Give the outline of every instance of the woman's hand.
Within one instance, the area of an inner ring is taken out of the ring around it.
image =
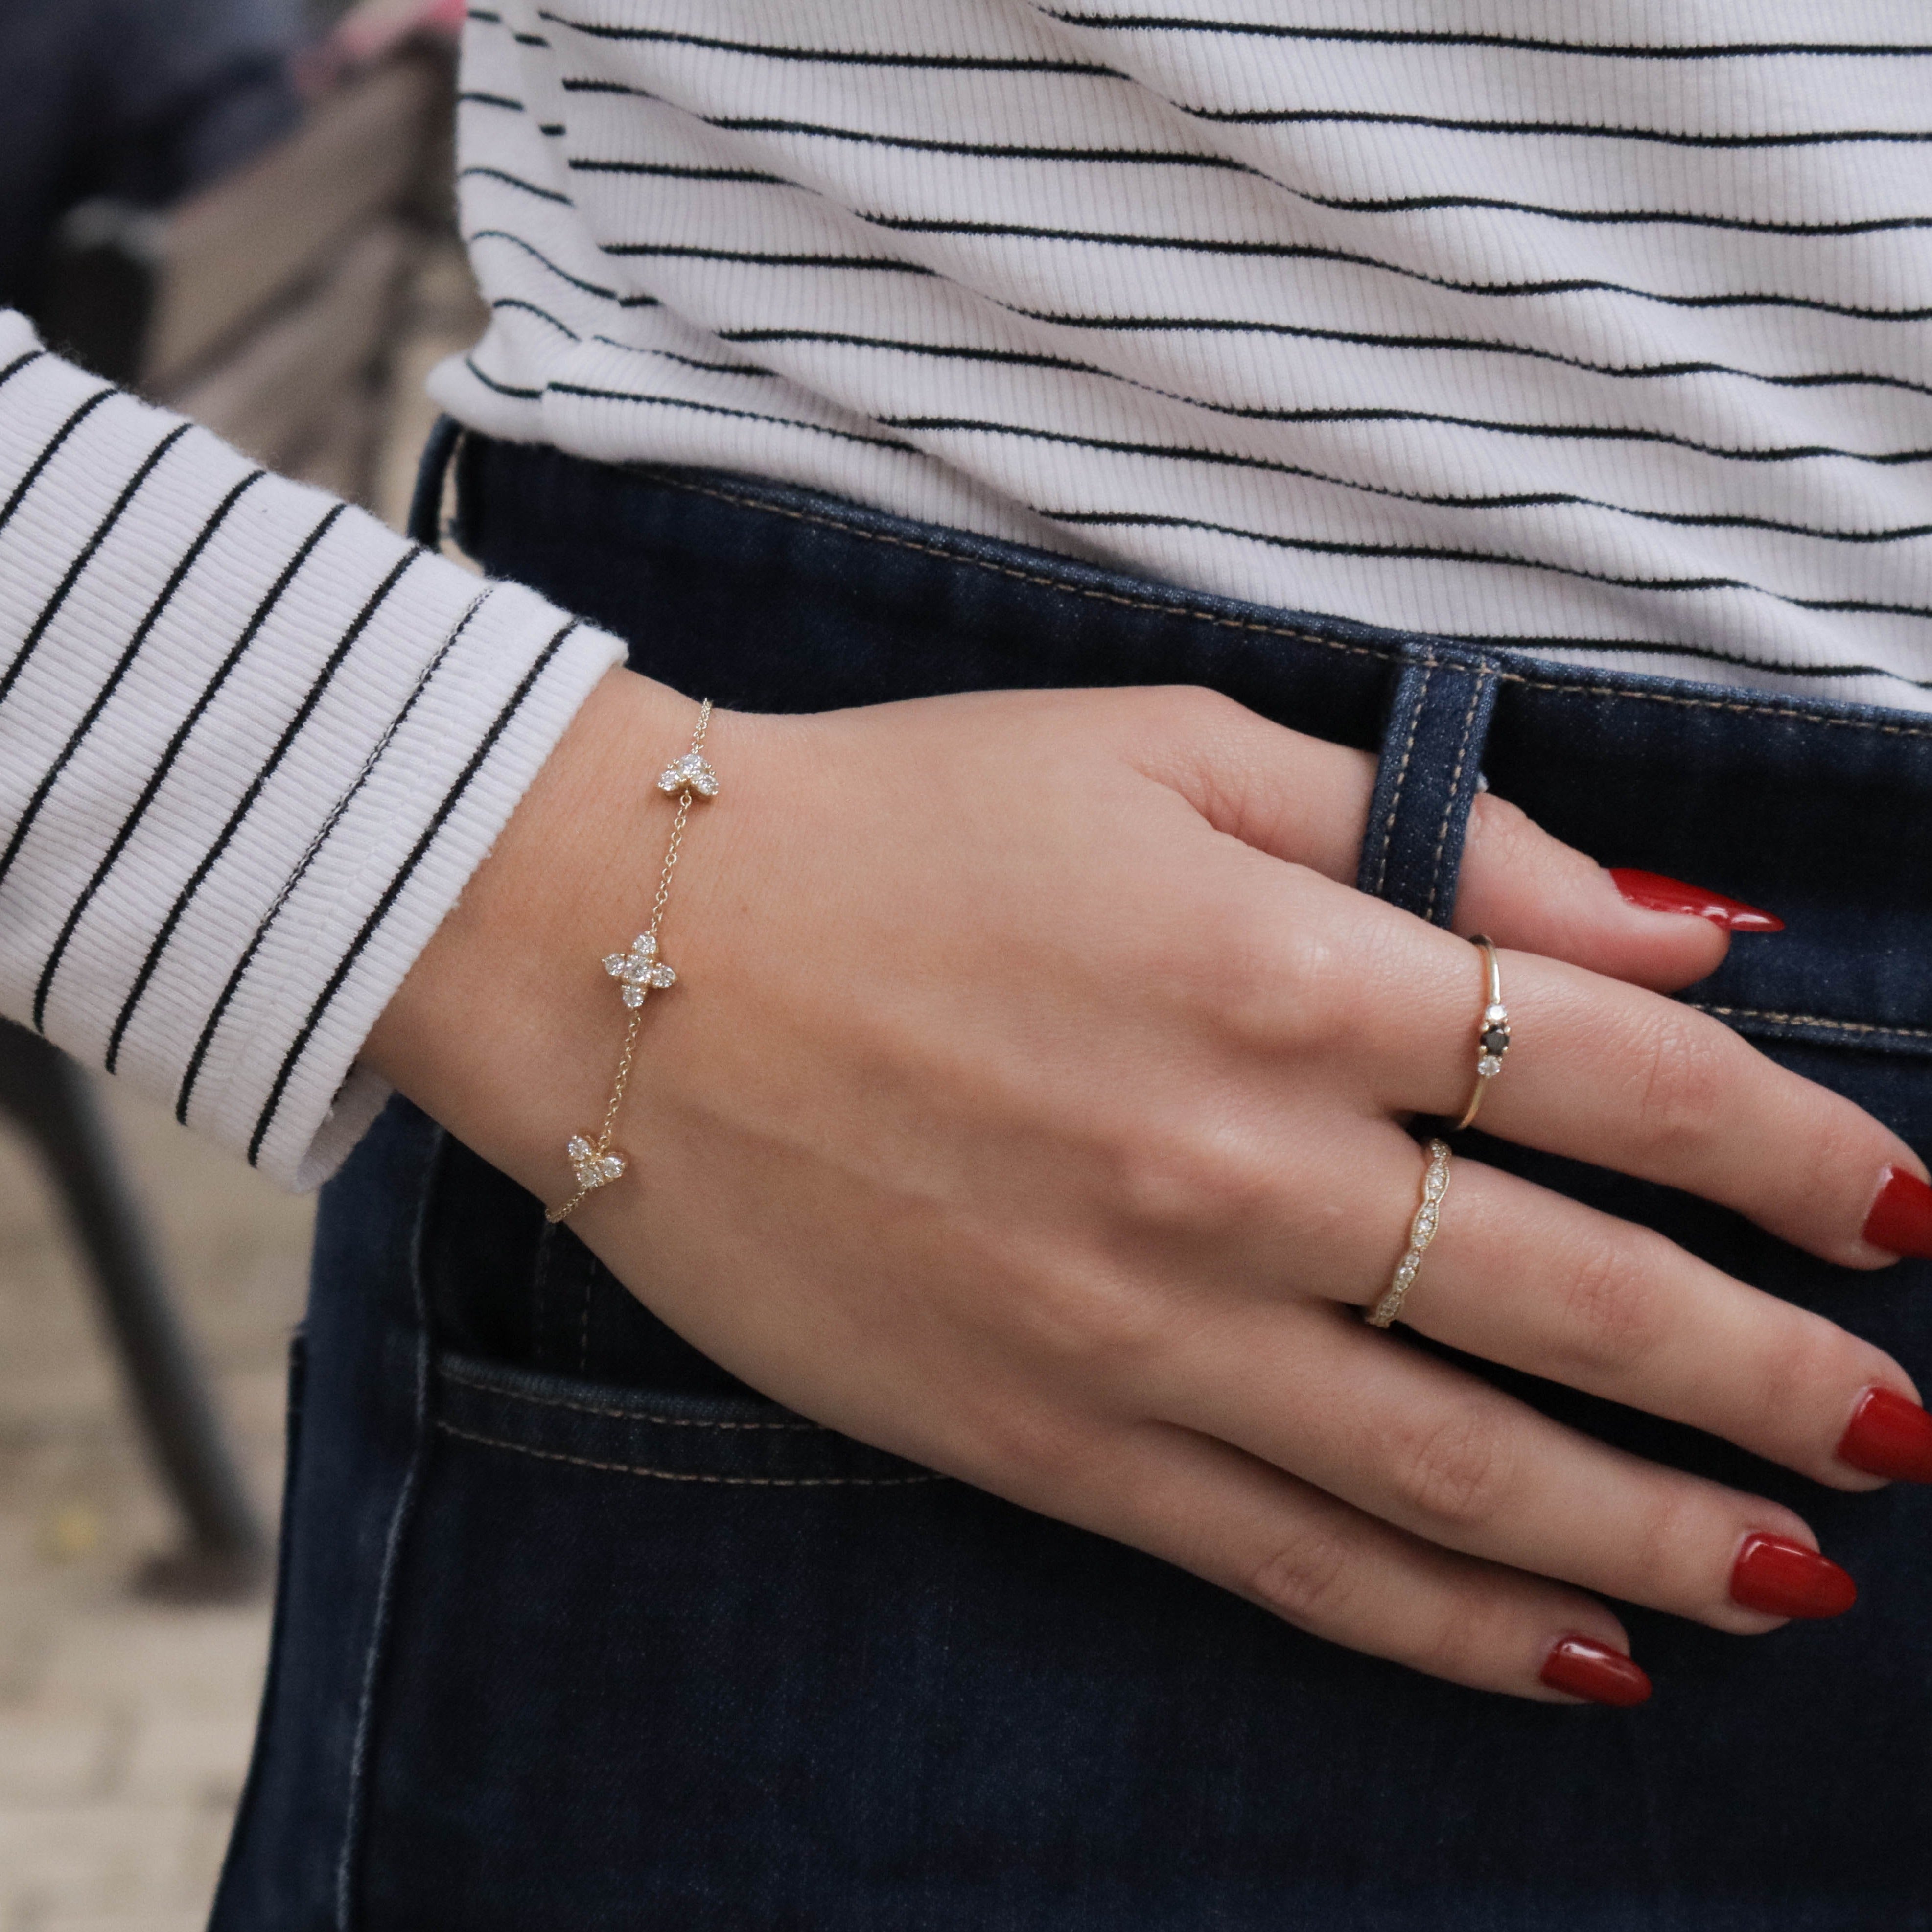
[[[794,719],[718,713],[709,740],[722,793],[694,812],[664,934],[680,985],[649,1003],[618,1143],[632,1163],[572,1224],[642,1300],[704,1351],[783,1403],[867,1442],[1174,1561],[1320,1634],[1466,1684],[1549,1699],[1540,1672],[1564,1636],[1628,1648],[1596,1590],[1748,1634],[1780,1621],[1732,1595],[1733,1565],[1754,1534],[1815,1544],[1789,1510],[1606,1448],[1362,1322],[1403,1249],[1424,1164],[1406,1119],[1460,1112],[1470,1090],[1483,959],[1468,944],[1353,890],[1372,764],[1191,688],[962,696]],[[1714,925],[1630,906],[1598,866],[1487,796],[1474,810],[1456,925],[1498,941],[1516,1041],[1482,1114],[1492,1133],[1703,1194],[1833,1263],[1867,1268],[1892,1259],[1860,1234],[1888,1166],[1923,1173],[1904,1144],[1850,1103],[1778,1068],[1715,1022],[1656,993],[1709,972],[1727,941]],[[469,1144],[549,1202],[570,1191],[562,1143],[602,1118],[623,1016],[597,962],[643,923],[671,814],[652,780],[688,738],[693,706],[622,672],[600,688],[382,1022],[366,1057]],[[1465,1159],[1403,1318],[1454,1347],[1706,1430],[1840,1490],[1876,1486],[1835,1451],[1865,1390],[1914,1391],[1895,1362],[1822,1318],[1725,1276],[1659,1236]]]

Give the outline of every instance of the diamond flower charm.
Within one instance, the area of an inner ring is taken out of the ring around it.
[[[670,965],[658,958],[658,943],[654,935],[644,932],[636,936],[629,953],[616,952],[605,957],[602,963],[606,973],[622,982],[622,998],[626,1006],[634,1009],[642,1006],[648,989],[667,989],[676,983],[676,974]]]
[[[1503,1057],[1510,1044],[1511,1035],[1506,1010],[1501,1004],[1493,1004],[1485,1008],[1478,1042],[1480,1052],[1476,1071],[1480,1079],[1492,1079],[1501,1070]]]
[[[614,1154],[599,1154],[592,1143],[580,1134],[569,1139],[566,1150],[579,1189],[588,1192],[616,1180],[626,1172],[626,1162],[622,1156]]]
[[[713,767],[696,751],[683,754],[665,768],[657,782],[660,790],[674,796],[687,788],[696,795],[707,799],[716,796],[718,790],[718,781]]]

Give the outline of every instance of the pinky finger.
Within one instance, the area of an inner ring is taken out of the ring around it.
[[[1544,1701],[1634,1705],[1650,1696],[1649,1679],[1629,1658],[1628,1638],[1617,1620],[1594,1599],[1556,1582],[1430,1544],[1226,1444],[1183,1428],[1151,1421],[1114,1435],[1109,1450],[1087,1463],[1083,1496],[1056,1497],[1053,1512],[1174,1563],[1255,1603],[1307,1633],[1462,1685]]]

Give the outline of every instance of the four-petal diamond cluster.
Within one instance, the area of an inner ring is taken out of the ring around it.
[[[622,998],[626,1006],[634,1009],[642,1006],[648,989],[666,990],[676,982],[675,970],[658,958],[658,942],[653,934],[644,933],[636,936],[629,953],[616,952],[606,956],[602,963],[606,973],[622,982]]]
[[[682,755],[665,768],[657,781],[659,790],[672,796],[687,788],[699,796],[709,799],[717,795],[719,783],[714,768],[698,752],[694,751]]]
[[[626,1162],[622,1156],[611,1153],[600,1154],[590,1141],[580,1134],[570,1138],[566,1150],[579,1189],[588,1192],[619,1179],[626,1169]]]

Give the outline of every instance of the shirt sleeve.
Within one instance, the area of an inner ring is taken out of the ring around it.
[[[403,540],[362,512],[254,466],[215,437],[45,352],[21,316],[0,312],[0,1012],[172,1106],[178,1118],[291,1187],[314,1186],[338,1165],[388,1097],[385,1084],[355,1061],[366,1036],[592,687],[624,655],[622,644],[515,584],[486,581]]]

